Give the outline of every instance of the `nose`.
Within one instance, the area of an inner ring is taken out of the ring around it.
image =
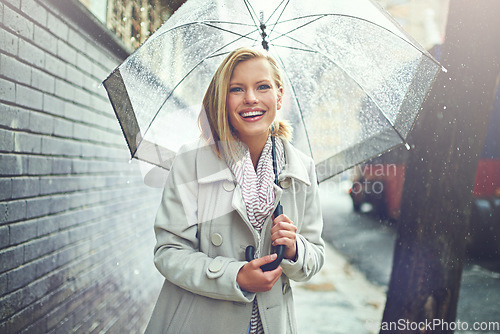
[[[248,104],[256,104],[258,101],[255,92],[252,90],[250,89],[246,91],[245,98],[245,103]]]

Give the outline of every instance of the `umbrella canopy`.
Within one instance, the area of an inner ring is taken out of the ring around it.
[[[240,46],[265,47],[281,66],[285,81],[283,106],[277,117],[289,120],[294,127],[294,146],[312,156],[315,161],[320,182],[359,163],[404,143],[423,101],[441,66],[421,47],[373,0],[300,1],[189,0],[158,30],[103,82],[125,135],[132,157],[169,169],[175,153],[183,143],[200,136],[197,122],[203,96],[216,69],[228,53]]]

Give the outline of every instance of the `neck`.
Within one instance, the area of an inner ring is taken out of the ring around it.
[[[246,144],[249,149],[250,155],[254,169],[256,169],[260,156],[269,136],[267,135],[265,136],[261,136],[257,138],[252,138],[252,140],[245,140],[240,138],[241,141]]]

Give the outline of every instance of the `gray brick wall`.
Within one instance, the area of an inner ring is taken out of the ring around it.
[[[129,163],[127,147],[104,90],[99,84],[121,60],[95,37],[89,35],[67,16],[57,3],[46,0],[0,0],[0,333],[136,333],[142,331],[148,319],[162,282],[152,263],[152,249],[154,245],[153,222],[160,198],[159,190],[145,186],[136,162]]]

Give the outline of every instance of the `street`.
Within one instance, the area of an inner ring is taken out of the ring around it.
[[[352,210],[352,202],[346,191],[347,183],[328,181],[320,185],[321,197],[323,204],[324,230],[323,235],[324,239],[342,254],[352,265],[363,273],[369,281],[382,287],[386,292],[391,273],[394,243],[396,236],[396,228],[386,221],[381,221],[368,212],[357,213]],[[474,331],[470,330],[475,322],[485,326],[490,322],[500,323],[500,260],[482,260],[467,258],[464,266],[457,315],[457,320],[468,325],[469,329],[456,330],[455,333],[499,333],[498,329],[494,331],[488,330]]]

